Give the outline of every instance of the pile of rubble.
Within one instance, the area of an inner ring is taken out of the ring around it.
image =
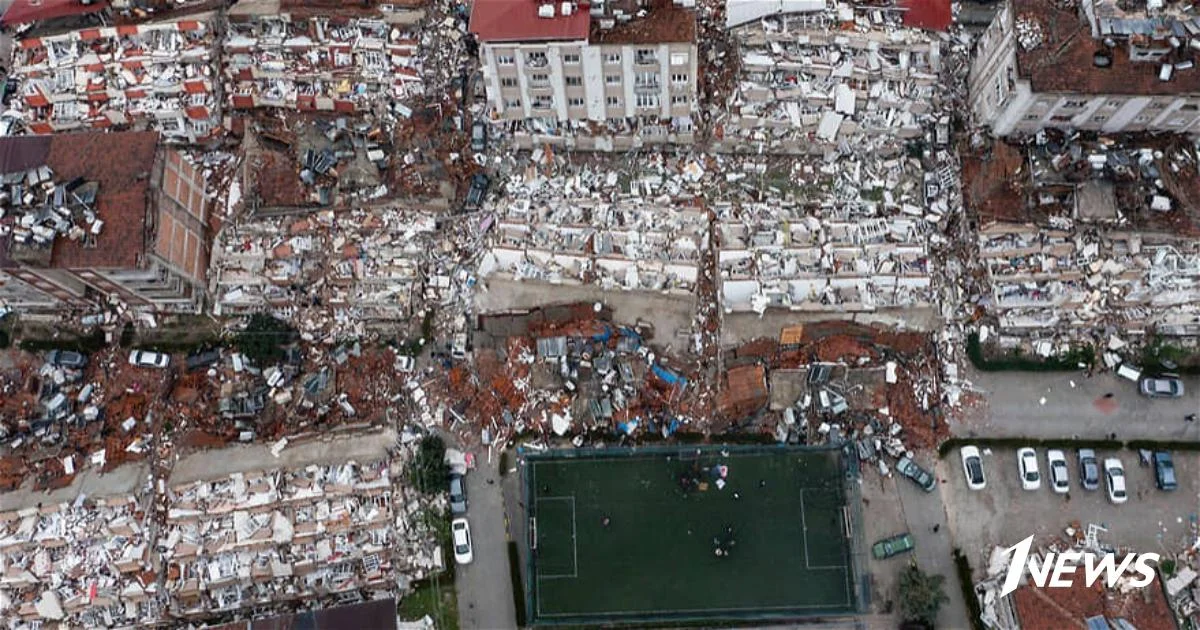
[[[1200,191],[1195,182],[1198,153],[1190,142],[1152,138],[1140,143],[1132,137],[1119,144],[1107,138],[1065,137],[1059,132],[1042,133],[1025,148],[1027,169],[1019,180],[1005,179],[1007,205],[984,205],[977,238],[980,264],[990,282],[989,309],[1004,332],[1045,337],[1064,329],[1084,333],[1112,327],[1138,335],[1153,329],[1163,334],[1186,335],[1195,334],[1196,299],[1200,299],[1200,251],[1192,238],[1200,229]],[[966,173],[968,189],[978,192],[995,188],[985,180],[1004,175],[981,168],[969,168]]]
[[[167,489],[161,484],[147,484],[147,496],[94,500],[81,496],[71,504],[41,506],[0,514],[0,548],[6,559],[6,578],[0,586],[0,621],[7,627],[31,627],[54,620],[93,629],[178,622],[251,609],[270,610],[304,601],[353,601],[368,593],[392,593],[442,567],[442,555],[427,515],[445,510],[444,498],[427,499],[400,478],[412,454],[415,438],[397,445],[396,456],[388,461],[308,466],[304,468],[233,474],[222,479],[181,484]],[[166,509],[162,521],[139,505],[160,500]]]
[[[924,31],[904,26],[905,13],[894,8],[818,2],[799,12],[775,13],[763,3],[741,3],[731,6],[726,18],[740,49],[741,65],[737,90],[729,102],[730,117],[716,133],[723,146],[744,143],[776,153],[809,153],[842,143],[865,148],[874,148],[923,135],[939,102],[943,42]]]

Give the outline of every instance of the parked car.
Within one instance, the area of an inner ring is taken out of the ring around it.
[[[470,179],[470,186],[467,193],[464,205],[464,210],[477,210],[482,204],[490,186],[490,178],[486,175],[482,173],[478,173]]]
[[[1017,451],[1018,466],[1023,489],[1028,490],[1036,490],[1040,488],[1041,482],[1041,478],[1037,458],[1034,449],[1025,446]]]
[[[486,124],[482,121],[478,120],[473,123],[471,131],[471,150],[477,153],[484,151],[487,145],[487,129]]]
[[[882,560],[893,557],[901,553],[912,551],[915,545],[911,535],[908,533],[904,533],[878,541],[872,547],[872,554],[876,560]]]
[[[129,360],[129,364],[139,367],[166,368],[169,364],[170,358],[168,354],[151,351],[135,350],[130,353]]]
[[[936,481],[933,475],[918,465],[911,459],[907,457],[902,457],[897,463],[896,468],[898,472],[911,480],[927,492],[933,491],[936,486]]]
[[[64,350],[56,350],[49,351],[46,358],[47,362],[58,367],[64,367],[74,369],[81,369],[86,366],[87,362],[86,356],[76,351]]]
[[[965,475],[968,487],[972,490],[980,490],[986,487],[986,481],[981,458],[978,448],[974,446],[965,446],[960,449],[960,454]]]
[[[473,558],[473,553],[469,525],[465,518],[457,518],[452,521],[452,534],[455,560],[459,564],[468,564],[472,562]]]
[[[449,482],[449,495],[452,514],[458,515],[463,514],[467,511],[467,500],[465,486],[465,480],[461,474],[451,474]]]
[[[1107,458],[1104,462],[1104,470],[1108,496],[1111,502],[1115,504],[1120,504],[1126,502],[1128,497],[1127,494],[1126,479],[1122,462],[1116,458]]]
[[[204,350],[190,354],[185,358],[185,366],[188,371],[193,371],[203,369],[216,364],[220,361],[221,354],[219,349],[215,348],[214,349]]]
[[[1166,451],[1156,451],[1153,455],[1156,483],[1157,487],[1161,490],[1168,491],[1175,490],[1177,486],[1175,470],[1172,457],[1170,453]]]
[[[1154,377],[1147,376],[1142,378],[1139,382],[1139,390],[1141,394],[1151,398],[1181,398],[1184,394],[1184,387],[1181,379],[1173,375],[1163,375]]]
[[[1082,448],[1077,450],[1077,456],[1079,461],[1080,481],[1081,485],[1084,489],[1089,491],[1098,489],[1099,485],[1099,466],[1094,449]]]
[[[1048,469],[1050,484],[1055,493],[1066,493],[1070,491],[1068,466],[1065,454],[1062,450],[1056,449],[1052,449],[1047,452]]]

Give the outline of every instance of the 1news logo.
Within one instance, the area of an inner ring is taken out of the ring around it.
[[[1114,554],[1099,554],[1099,562],[1095,553],[1071,551],[1059,553],[1047,553],[1040,564],[1030,553],[1034,536],[1030,536],[1005,551],[1013,556],[1000,594],[1001,598],[1016,590],[1027,566],[1032,582],[1040,588],[1070,588],[1074,582],[1068,578],[1075,575],[1081,559],[1083,563],[1083,578],[1087,586],[1093,586],[1103,575],[1108,588],[1114,588],[1120,578],[1131,566],[1138,575],[1128,582],[1132,587],[1141,588],[1152,583],[1155,577],[1155,569],[1153,565],[1159,561],[1159,553],[1127,554],[1118,565]]]

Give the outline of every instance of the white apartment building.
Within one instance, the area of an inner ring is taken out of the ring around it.
[[[643,143],[691,143],[697,96],[696,16],[689,0],[628,0],[590,4],[571,2],[540,3],[527,0],[476,0],[469,27],[478,39],[491,120],[509,122],[517,142],[572,141],[580,149],[619,149]]]
[[[1147,0],[1142,11],[1123,11],[1115,0],[1081,0],[1074,10],[1043,0],[1011,0],[998,13],[977,44],[969,79],[971,111],[977,123],[991,127],[996,136],[1031,133],[1046,127],[1070,128],[1110,133],[1148,131],[1200,134],[1200,71],[1195,62],[1200,53],[1200,19],[1176,6],[1159,0]]]

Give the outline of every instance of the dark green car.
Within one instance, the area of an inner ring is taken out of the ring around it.
[[[878,560],[883,560],[914,549],[914,541],[909,533],[904,533],[876,542],[872,547],[872,554]]]

